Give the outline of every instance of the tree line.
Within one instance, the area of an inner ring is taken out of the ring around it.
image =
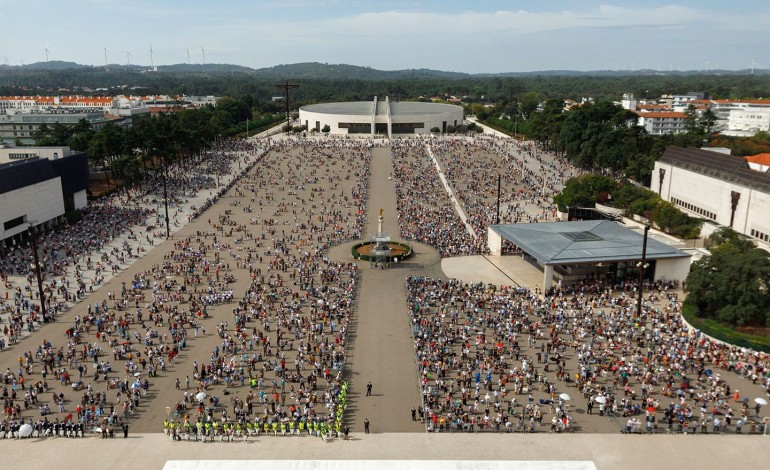
[[[95,129],[84,119],[74,125],[55,123],[51,125],[42,124],[33,135],[37,146],[68,146],[73,150],[87,152],[90,165],[108,170],[129,184],[140,181],[162,159],[172,161],[178,158],[188,158],[211,146],[216,139],[245,133],[248,125],[249,133],[258,133],[284,120],[285,115],[266,112],[250,97],[239,100],[226,97],[219,100],[216,107],[209,105],[198,108],[186,108],[164,113],[134,117],[131,127],[109,123]]]

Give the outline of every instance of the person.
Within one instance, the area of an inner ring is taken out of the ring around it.
[[[370,423],[367,417],[364,422],[364,430],[365,434],[369,434],[370,430]]]
[[[411,417],[412,421],[416,421],[416,410],[413,406],[411,409]]]
[[[367,385],[367,386],[366,396],[371,396],[372,392],[372,388],[373,386],[370,380]]]
[[[128,434],[128,424],[124,422],[122,425],[123,435],[124,435],[124,439],[127,438]]]
[[[348,441],[350,429],[349,426],[345,425],[344,430],[344,439]]]

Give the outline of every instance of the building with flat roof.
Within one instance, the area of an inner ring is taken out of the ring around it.
[[[328,103],[309,105],[300,107],[299,114],[300,123],[319,133],[328,126],[329,132],[333,134],[353,134],[374,136],[379,135],[390,137],[394,135],[416,135],[430,133],[431,129],[437,128],[441,132],[447,132],[448,127],[461,125],[463,121],[463,108],[457,105],[417,102],[390,102],[387,96],[384,101],[375,97],[372,101]]]
[[[640,230],[634,230],[614,221],[602,220],[585,221],[496,225],[488,226],[488,247],[492,255],[500,256],[506,253],[514,253],[531,258],[544,272],[543,289],[548,290],[555,281],[568,283],[586,279],[638,279],[640,267],[636,265],[642,260],[643,234]],[[646,255],[646,277],[650,280],[685,280],[690,269],[691,255],[672,246],[648,236]]]
[[[12,144],[20,143],[24,145],[35,145],[34,135],[43,124],[50,126],[58,123],[62,125],[73,126],[84,120],[95,130],[109,123],[120,125],[130,124],[130,119],[107,114],[101,110],[80,111],[76,110],[66,110],[68,111],[45,112],[19,112],[7,115],[0,115],[0,142]]]
[[[86,154],[82,152],[77,152],[55,159],[51,159],[36,157],[0,164],[0,240],[8,244],[32,226],[40,225],[49,228],[63,221],[66,212],[87,207],[88,165]]]
[[[703,149],[670,146],[656,163],[652,174],[651,189],[661,197],[689,214],[709,220],[717,224],[754,238],[763,249],[770,249],[770,170],[770,159],[762,154],[750,157],[739,157]]]
[[[14,147],[8,147],[4,146],[0,142],[0,164],[15,161],[38,157],[53,160],[68,156],[72,153],[71,149],[67,146],[62,146]]]

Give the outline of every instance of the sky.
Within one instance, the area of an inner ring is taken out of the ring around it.
[[[108,63],[149,65],[151,61],[156,65],[192,63],[226,63],[258,68],[303,62],[360,65],[382,70],[421,68],[471,73],[494,73],[551,70],[696,70],[727,69],[770,68],[770,2],[754,0],[603,0],[413,0],[34,0],[34,5],[16,0],[0,0],[3,33],[0,37],[0,60],[12,65],[28,64],[49,59],[99,66]]]

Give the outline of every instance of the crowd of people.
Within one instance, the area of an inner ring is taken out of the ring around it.
[[[27,321],[29,334],[45,321],[37,313],[37,302],[33,295],[34,272],[25,271],[22,266],[32,255],[29,246],[18,246],[1,259],[6,295],[3,312],[9,314],[3,328],[4,335],[19,353],[17,371],[8,370],[4,376],[4,418],[0,423],[11,436],[26,424],[33,427],[35,435],[82,436],[84,430],[103,429],[105,437],[135,414],[151,387],[151,380],[170,369],[177,355],[187,347],[188,333],[195,337],[208,308],[235,301],[232,270],[219,253],[232,248],[213,236],[211,241],[189,236],[175,241],[172,250],[162,256],[163,261],[133,274],[131,282],[123,282],[120,291],[101,292],[102,300],[90,302],[90,297],[107,276],[116,275],[143,254],[156,239],[165,239],[165,230],[156,230],[163,222],[162,180],[157,179],[138,188],[126,188],[109,197],[90,203],[79,222],[59,227],[39,237],[38,244],[45,286],[46,302],[50,312],[64,311],[72,304],[79,305],[77,311],[70,312],[62,342],[45,340],[34,348],[24,345],[19,323]],[[189,176],[171,176],[167,182],[167,192],[174,219],[185,212],[194,215],[196,201],[215,199],[216,177],[222,177],[222,189],[231,185],[237,175],[234,164],[246,171],[265,153],[252,144],[233,141],[219,142],[211,152],[171,168],[170,173],[181,175],[181,165],[186,165]]]
[[[97,427],[104,437],[138,414],[160,373],[176,383],[163,429],[173,440],[229,441],[259,435],[345,435],[348,431],[342,418],[346,403],[345,363],[360,274],[357,264],[327,257],[329,247],[364,236],[372,142],[367,140],[286,138],[263,143],[219,141],[210,153],[179,163],[165,183],[174,227],[193,221],[195,228],[153,252],[154,260],[115,290],[91,293],[164,238],[163,180],[119,192],[89,207],[82,221],[39,237],[47,302],[53,315],[80,300],[77,310],[66,313],[65,335],[28,346],[21,339],[45,321],[37,313],[30,249],[20,246],[0,259],[8,299],[2,299],[3,336],[18,352],[18,370],[7,369],[2,377],[5,418],[0,420],[0,435],[16,435],[26,423],[39,435],[78,436]],[[588,416],[576,416],[576,400],[584,400],[587,415],[616,416],[627,433],[665,429],[675,432],[760,432],[765,424],[751,408],[746,389],[758,394],[770,392],[767,355],[714,342],[684,325],[674,284],[650,284],[641,317],[635,314],[634,283],[592,281],[541,291],[411,276],[405,281],[423,402],[418,411],[430,431],[567,432],[584,429]],[[486,228],[495,214],[495,171],[505,175],[502,221],[542,221],[554,216],[549,196],[577,171],[525,144],[505,139],[464,139],[391,141],[400,236],[435,246],[443,257],[484,252]],[[439,177],[430,152],[435,156],[477,236],[465,227]]]
[[[468,221],[479,240],[480,246],[486,246],[487,228],[491,224],[504,223],[550,221],[556,220],[556,209],[551,198],[559,192],[569,178],[579,173],[576,168],[550,154],[539,153],[530,143],[524,144],[510,139],[476,138],[472,139],[446,139],[432,142],[430,146],[432,153],[442,167],[448,181],[468,217]],[[497,217],[498,175],[500,179],[500,218],[498,223]]]
[[[588,415],[596,410],[600,416],[627,417],[634,422],[623,429],[632,432],[643,428],[638,424],[644,420],[646,433],[661,429],[671,432],[732,432],[763,431],[766,421],[759,417],[760,407],[749,402],[750,390],[760,397],[770,393],[769,358],[766,354],[720,343],[689,329],[680,316],[680,303],[671,283],[649,284],[641,318],[637,316],[634,293],[637,284],[594,281],[555,288],[541,295],[527,289],[467,283],[412,276],[407,279],[408,301],[424,403],[424,419],[429,427],[438,430],[544,431],[575,430],[574,399],[584,400]],[[735,384],[749,393],[741,398]]]
[[[361,141],[295,139],[274,142],[269,153],[252,172],[239,180],[232,188],[229,207],[219,214],[210,213],[212,229],[236,240],[238,249],[228,253],[235,266],[248,271],[251,281],[232,310],[232,317],[218,321],[216,332],[220,344],[192,363],[184,377],[177,380],[179,399],[173,406],[173,413],[164,423],[164,429],[174,440],[227,441],[257,435],[341,435],[345,430],[340,407],[344,405],[343,371],[347,350],[347,333],[357,291],[358,267],[353,263],[330,260],[326,255],[328,248],[341,242],[359,238],[363,232],[370,158],[369,144]],[[234,220],[248,218],[248,225]]]
[[[435,166],[427,152],[426,143],[420,139],[396,141],[392,146],[393,177],[397,200],[398,220],[401,236],[409,240],[414,240],[433,246],[442,257],[475,254],[484,249],[479,240],[475,238],[466,230],[464,225],[442,184]]]

